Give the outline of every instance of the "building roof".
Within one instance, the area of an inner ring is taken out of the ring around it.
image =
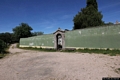
[[[66,31],[64,31],[59,28],[57,28],[59,29],[52,34],[54,34],[58,32],[66,33],[64,32]]]

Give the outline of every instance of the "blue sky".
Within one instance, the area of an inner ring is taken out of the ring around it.
[[[56,31],[59,27],[64,30],[64,29],[68,29],[70,30],[72,29],[74,25],[73,24],[73,19],[76,14],[80,11],[80,9],[85,7],[86,5],[86,0],[0,0],[0,33],[5,32],[12,32],[12,29],[19,25],[20,23],[25,22],[23,23],[28,23],[33,29],[33,31],[31,32],[37,31],[41,31],[45,33],[46,34],[52,33]],[[97,0],[98,4],[98,8],[100,12],[101,10],[103,17],[103,21],[106,22],[111,22],[115,23],[117,19],[120,23],[120,0]]]

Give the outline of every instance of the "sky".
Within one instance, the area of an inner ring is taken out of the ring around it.
[[[73,19],[76,14],[82,9],[80,8],[85,8],[86,6],[86,0],[0,0],[0,33],[4,32],[8,32],[12,33],[13,32],[12,29],[19,25],[21,22],[26,23],[33,28],[32,32],[36,32],[40,31],[45,33],[43,34],[49,34],[54,32],[59,28],[63,29],[61,30],[67,29],[72,30],[73,26],[74,26]],[[105,23],[110,22],[114,23],[117,21],[119,21],[120,23],[120,0],[97,0],[98,6],[98,10],[101,11],[102,16],[103,14],[103,19],[102,19]]]

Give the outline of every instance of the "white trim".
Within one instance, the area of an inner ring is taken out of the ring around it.
[[[39,48],[53,48],[55,47],[45,46],[30,46],[24,45],[20,45],[20,47],[28,47]]]

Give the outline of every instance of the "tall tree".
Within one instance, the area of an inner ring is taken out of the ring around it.
[[[104,22],[102,20],[103,14],[102,16],[101,12],[98,11],[98,7],[97,2],[96,0],[87,0],[87,2],[85,3],[87,3],[86,7],[81,9],[81,12],[78,12],[78,15],[77,13],[73,20],[74,24],[73,30],[74,29],[78,29],[90,27],[99,26],[104,24]]]
[[[32,36],[31,30],[34,30],[30,27],[32,26],[30,26],[26,23],[21,23],[20,25],[15,27],[16,28],[13,28],[14,35],[18,40],[18,42],[20,38],[24,38]]]
[[[87,6],[85,7],[93,6],[97,11],[98,9],[98,5],[96,0],[87,0]]]

